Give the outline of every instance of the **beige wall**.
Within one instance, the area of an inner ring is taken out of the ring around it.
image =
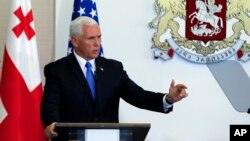
[[[43,69],[44,65],[54,60],[54,8],[54,3],[56,3],[52,0],[32,0],[32,6],[34,19],[35,23],[35,27],[37,38],[38,50],[40,61],[41,71],[41,75],[44,82]],[[3,53],[6,40],[6,35],[8,23],[8,17],[10,13],[9,14],[10,1],[8,0],[0,0],[0,70],[2,70],[2,65]]]

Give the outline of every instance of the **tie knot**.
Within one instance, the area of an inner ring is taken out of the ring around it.
[[[92,66],[90,62],[86,62],[85,67],[88,69],[92,68],[90,67]]]

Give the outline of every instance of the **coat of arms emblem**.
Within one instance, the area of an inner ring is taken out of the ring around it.
[[[155,58],[159,57],[166,60],[170,59],[175,53],[190,61],[198,63],[216,63],[230,58],[234,56],[242,61],[246,61],[250,60],[250,0],[187,0],[189,1],[181,0],[156,0],[155,4],[155,8],[157,15],[149,24],[151,28],[157,29],[153,36],[153,44],[152,48],[154,52]]]

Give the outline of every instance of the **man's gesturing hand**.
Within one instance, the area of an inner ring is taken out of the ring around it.
[[[171,103],[174,103],[179,101],[188,96],[187,92],[186,91],[187,87],[183,84],[176,84],[176,86],[174,80],[172,80],[169,90],[169,94],[166,96],[166,100]]]

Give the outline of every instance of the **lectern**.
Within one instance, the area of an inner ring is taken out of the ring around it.
[[[150,128],[150,124],[148,123],[56,123],[55,125],[59,136],[56,138],[52,140],[54,141],[144,141],[148,132]]]

